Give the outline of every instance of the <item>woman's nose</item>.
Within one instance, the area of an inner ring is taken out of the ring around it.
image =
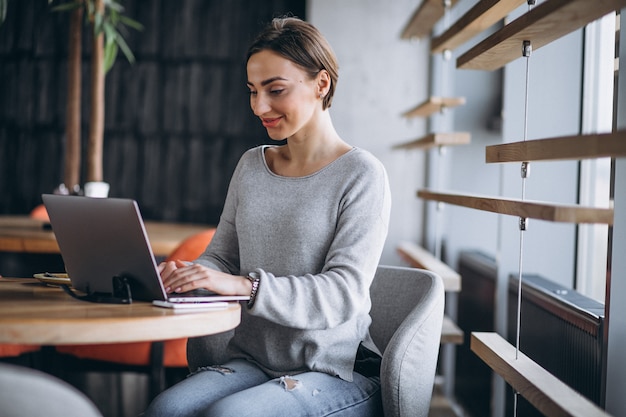
[[[267,113],[271,108],[267,99],[264,95],[260,94],[256,94],[258,95],[252,98],[251,105],[253,112],[256,116],[260,116]]]

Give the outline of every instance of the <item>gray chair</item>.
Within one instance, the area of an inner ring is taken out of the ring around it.
[[[370,333],[376,344],[384,352],[381,368],[381,388],[385,417],[428,417],[439,351],[444,311],[445,294],[442,279],[432,272],[414,268],[379,266],[370,291],[372,301]]]
[[[0,416],[5,417],[32,417],[39,416],[62,417],[103,417],[95,405],[79,390],[67,383],[51,375],[29,368],[0,362]]]
[[[441,277],[431,272],[414,268],[379,266],[370,291],[372,300],[370,333],[376,344],[384,352],[381,368],[381,390],[385,417],[424,417],[428,416],[433,389],[439,350],[444,310],[444,289]],[[228,332],[218,335],[189,339],[187,347],[189,365],[191,370],[210,363],[223,363],[222,353],[232,334]]]

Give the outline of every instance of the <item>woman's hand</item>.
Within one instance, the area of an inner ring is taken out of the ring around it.
[[[242,276],[237,276],[214,270],[198,264],[187,264],[181,261],[178,260],[161,263],[158,267],[164,287],[167,293],[177,292],[177,293],[190,291],[195,289],[202,288],[224,295],[249,295],[252,288],[251,282],[246,278]]]

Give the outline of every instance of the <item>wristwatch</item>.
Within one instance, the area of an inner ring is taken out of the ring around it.
[[[256,274],[258,273],[251,273],[246,276],[246,278],[251,282],[252,286],[252,287],[249,300],[248,299],[247,307],[250,308],[253,306],[259,286],[260,282],[260,277]]]

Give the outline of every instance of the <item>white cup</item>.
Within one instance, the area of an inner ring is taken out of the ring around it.
[[[89,197],[100,198],[104,198],[108,197],[109,190],[110,186],[109,183],[96,181],[94,182],[86,182],[84,185],[84,192],[85,196]]]

